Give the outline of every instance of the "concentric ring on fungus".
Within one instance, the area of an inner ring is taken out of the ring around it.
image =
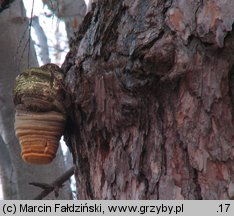
[[[32,68],[25,71],[16,78],[16,85],[14,91],[14,101],[16,110],[15,117],[15,128],[16,134],[19,139],[21,147],[21,154],[24,161],[34,164],[48,164],[54,159],[59,145],[59,141],[63,133],[66,120],[66,118],[62,102],[64,98],[63,81],[63,75],[61,70],[57,65],[51,64],[47,64],[39,68]]]

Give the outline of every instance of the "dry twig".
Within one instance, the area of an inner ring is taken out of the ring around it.
[[[40,183],[34,182],[28,183],[31,185],[42,188],[43,190],[39,195],[34,198],[34,200],[40,200],[47,196],[47,195],[53,191],[54,191],[56,197],[58,197],[59,193],[58,193],[60,188],[63,187],[63,183],[67,181],[74,173],[74,167],[71,167],[71,168],[64,173],[64,174],[59,177],[53,182],[50,184]]]

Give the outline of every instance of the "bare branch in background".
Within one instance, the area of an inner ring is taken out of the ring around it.
[[[66,29],[68,38],[70,38],[72,37],[74,32],[76,32],[84,17],[86,12],[86,8],[87,8],[84,0],[55,0],[57,1],[51,0],[43,0],[43,3],[47,5],[48,7],[58,18],[63,19],[66,25]]]
[[[58,176],[66,170],[64,164],[61,148],[59,150],[55,162],[47,166],[36,167],[25,163],[21,158],[21,152],[19,143],[15,135],[14,126],[14,111],[12,95],[12,91],[15,82],[15,78],[19,72],[27,68],[29,62],[31,67],[38,66],[37,62],[36,55],[33,45],[29,51],[28,45],[29,37],[28,30],[29,24],[22,1],[14,1],[10,6],[10,8],[0,13],[0,25],[1,29],[0,38],[1,49],[0,56],[1,61],[0,68],[0,135],[3,141],[1,147],[0,161],[2,161],[1,166],[1,174],[6,176],[5,177],[1,176],[1,180],[4,192],[4,199],[31,199],[38,195],[41,191],[39,188],[32,187],[27,183],[36,181],[41,182],[51,182]],[[61,191],[60,189],[59,199],[71,199],[71,191],[69,185],[67,182]],[[46,199],[54,199],[53,194],[46,197]],[[32,1],[26,1],[30,2],[29,7],[29,11],[31,11]],[[28,60],[28,51],[30,54],[30,63]],[[8,160],[7,158],[7,154],[9,154]],[[3,164],[7,162],[7,166]],[[3,145],[6,144],[8,148]]]
[[[55,180],[55,181],[50,184],[34,182],[28,183],[31,185],[44,189],[39,195],[34,198],[34,200],[40,200],[47,196],[47,195],[53,191],[54,191],[56,197],[58,197],[59,193],[59,190],[62,186],[63,188],[63,183],[70,179],[70,178],[74,173],[74,167],[72,167],[62,175]]]
[[[40,25],[39,20],[37,16],[33,16],[35,17],[32,17],[32,25],[36,33],[37,38],[40,45],[40,50],[39,55],[43,64],[50,63],[51,61],[49,57],[49,52],[48,47],[47,38],[43,29]]]

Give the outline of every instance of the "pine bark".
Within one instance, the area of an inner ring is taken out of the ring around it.
[[[66,106],[70,113],[65,138],[72,151],[76,170],[78,199],[234,199],[234,127],[233,123],[234,108],[234,34],[232,30],[234,7],[233,1],[169,0],[103,0],[93,4],[74,40],[70,43],[71,49],[63,65],[67,93]]]

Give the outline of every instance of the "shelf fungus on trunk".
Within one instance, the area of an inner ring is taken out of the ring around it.
[[[23,160],[29,163],[36,164],[46,164],[51,162],[55,157],[59,145],[59,141],[63,133],[66,120],[65,110],[63,105],[64,95],[63,80],[64,76],[61,70],[57,65],[49,63],[39,68],[31,68],[26,70],[17,77],[14,92],[14,102],[16,110],[15,119],[15,128],[16,134],[19,139],[21,146],[21,152]]]

